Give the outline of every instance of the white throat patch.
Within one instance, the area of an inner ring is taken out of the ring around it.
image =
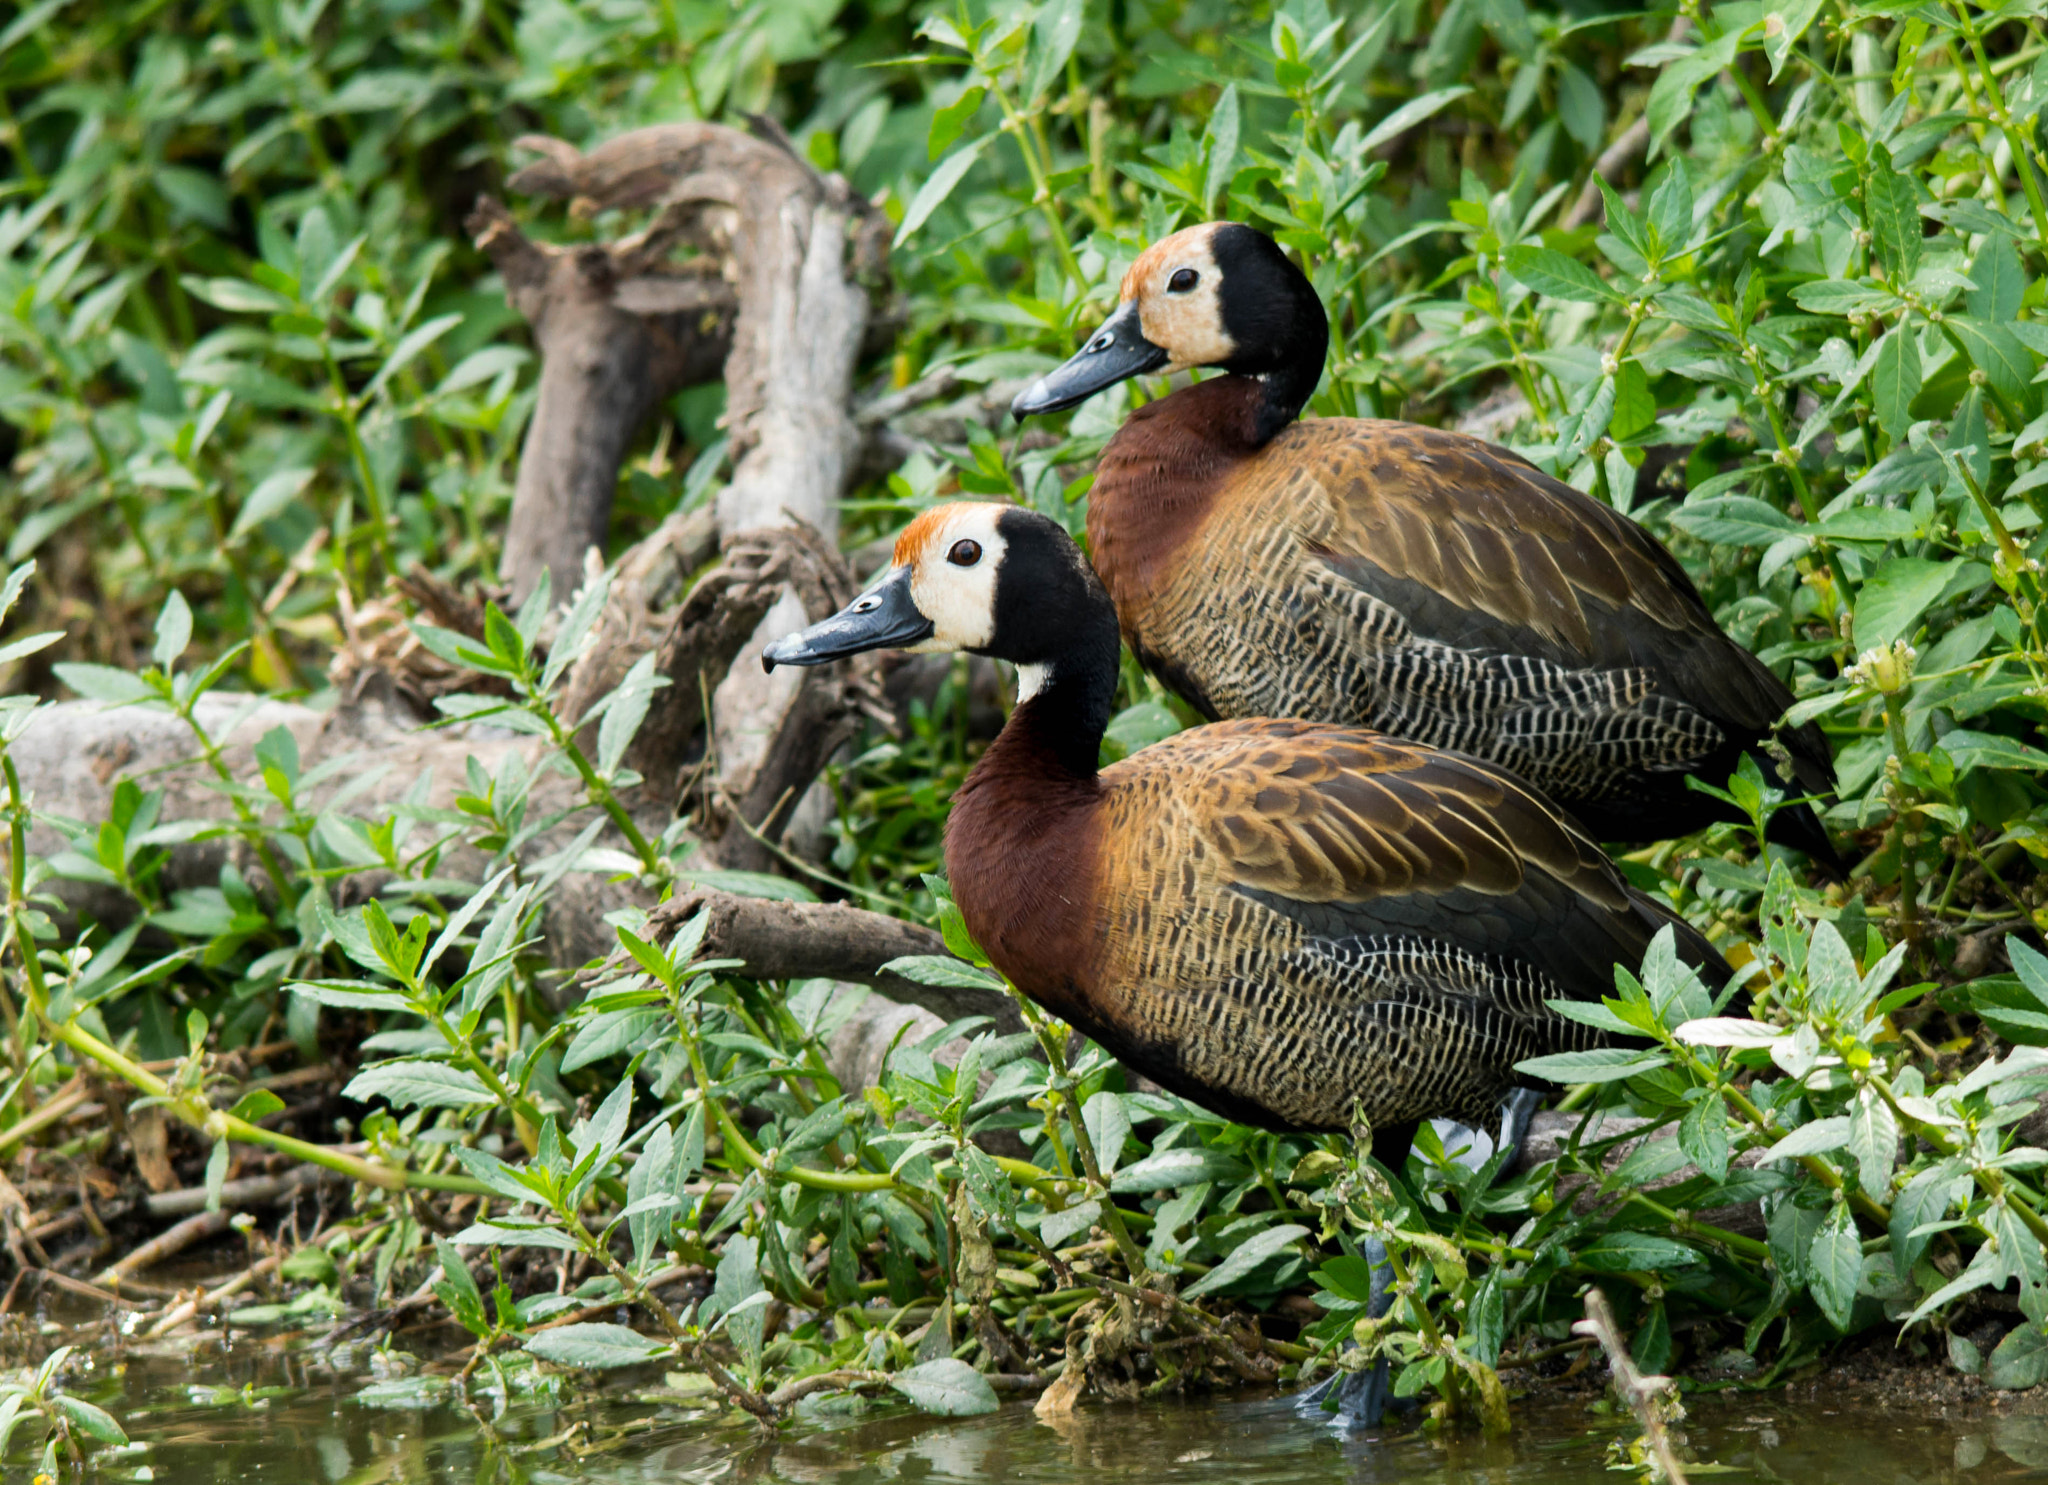
[[[1021,663],[1016,666],[1016,702],[1020,706],[1042,691],[1050,678],[1051,668],[1048,662]]]

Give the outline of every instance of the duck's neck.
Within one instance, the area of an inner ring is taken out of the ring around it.
[[[1248,439],[1252,448],[1262,447],[1298,417],[1314,392],[1322,371],[1322,358],[1319,353],[1311,365],[1304,359],[1290,361],[1278,369],[1256,377],[1233,377],[1238,380],[1252,381],[1260,390],[1252,408]]]
[[[1233,374],[1215,377],[1135,410],[1105,447],[1089,497],[1087,525],[1094,565],[1126,620],[1137,618],[1159,572],[1170,570],[1175,555],[1195,535],[1232,473],[1276,436],[1299,412],[1294,373],[1277,371],[1263,378]]]
[[[969,784],[986,772],[1022,773],[1045,784],[1069,784],[1091,789],[1096,779],[1101,743],[1109,722],[1118,680],[1117,632],[1112,612],[1087,648],[1019,668],[1021,698],[1006,726],[970,774]]]
[[[1100,945],[1096,889],[1103,795],[1097,764],[1117,681],[1117,640],[1114,615],[1103,602],[1108,628],[1087,651],[1048,661],[1041,685],[1017,705],[1004,729],[972,769],[953,801],[946,829],[946,858],[953,894],[969,932],[1018,988],[1064,1019],[1086,1016],[1085,986]]]

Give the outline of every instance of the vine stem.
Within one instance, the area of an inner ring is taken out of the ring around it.
[[[1075,1141],[1075,1145],[1089,1183],[1103,1192],[1102,1220],[1134,1280],[1142,1281],[1148,1274],[1147,1265],[1112,1198],[1068,1074],[1064,1051],[1035,1004],[1004,981],[1046,1056]]]

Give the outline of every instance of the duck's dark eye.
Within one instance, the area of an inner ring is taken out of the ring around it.
[[[981,559],[982,549],[979,543],[971,539],[962,539],[953,544],[948,553],[947,559],[950,563],[963,567],[971,567]]]
[[[1185,293],[1191,291],[1199,281],[1199,275],[1195,270],[1185,268],[1175,271],[1168,282],[1168,291],[1174,293]]]

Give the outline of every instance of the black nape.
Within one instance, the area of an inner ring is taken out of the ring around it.
[[[997,524],[1005,545],[995,591],[995,621],[986,654],[1020,665],[1045,666],[1047,681],[1029,703],[1065,767],[1081,776],[1095,773],[1101,740],[1109,722],[1119,675],[1120,633],[1114,603],[1076,542],[1060,525],[1035,511],[1013,507],[1004,511]]]
[[[1298,416],[1320,380],[1330,341],[1327,314],[1312,284],[1269,235],[1241,224],[1229,223],[1217,229],[1210,247],[1222,277],[1221,302],[1224,330],[1240,349],[1224,369],[1238,375],[1257,378],[1266,391],[1254,436],[1262,445]]]

